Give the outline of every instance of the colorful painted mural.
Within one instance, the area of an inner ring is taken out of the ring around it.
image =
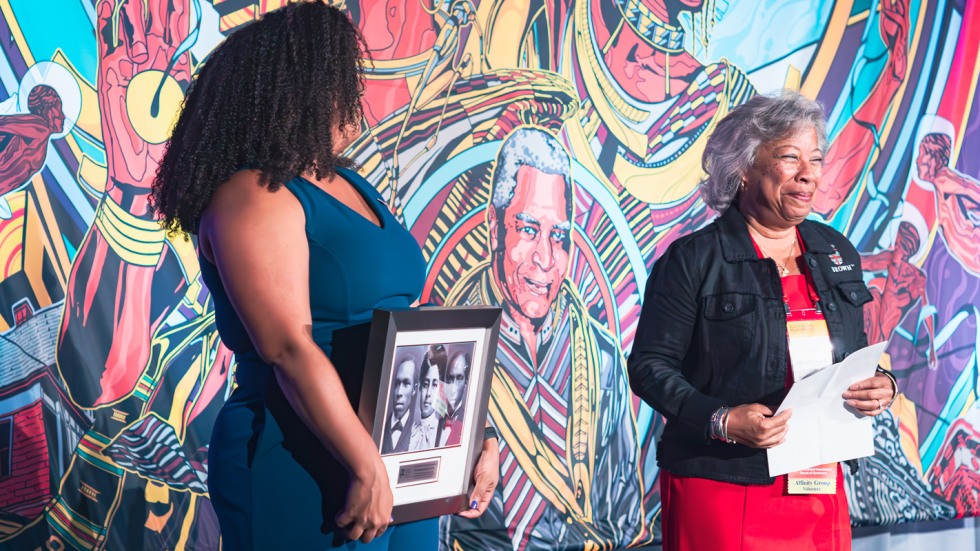
[[[814,216],[843,232],[864,256],[865,279],[876,298],[865,314],[870,341],[889,341],[885,363],[899,379],[900,398],[876,423],[876,454],[846,479],[853,523],[861,526],[980,515],[980,179],[979,6],[977,0],[574,0],[550,2],[501,0],[348,0],[338,2],[363,31],[373,60],[367,72],[365,131],[349,152],[423,248],[429,271],[422,301],[444,304],[490,303],[526,312],[551,312],[547,322],[529,332],[504,323],[489,411],[502,434],[502,483],[487,514],[476,522],[451,516],[440,523],[444,549],[612,548],[651,542],[660,536],[656,441],[663,420],[629,393],[623,359],[630,352],[647,272],[669,243],[713,219],[696,190],[704,142],[719,119],[754,94],[792,87],[825,105],[831,144]],[[200,278],[194,241],[164,234],[147,206],[147,193],[184,90],[217,43],[284,0],[0,0],[0,547],[7,549],[219,549],[220,539],[207,491],[207,446],[214,415],[233,387],[234,359],[215,333],[212,300]],[[533,252],[507,230],[510,204],[495,197],[519,158],[534,173],[513,200],[542,210],[533,246],[562,250],[569,264],[546,268],[547,282],[500,276],[520,273]]]

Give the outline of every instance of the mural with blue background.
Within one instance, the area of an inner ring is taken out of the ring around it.
[[[889,341],[884,363],[898,378],[900,397],[876,422],[876,453],[845,479],[853,524],[878,525],[978,515],[980,511],[980,365],[980,109],[978,105],[980,6],[975,0],[387,0],[339,0],[365,35],[373,61],[367,72],[364,132],[349,152],[423,248],[429,269],[423,303],[502,302],[486,269],[494,254],[488,229],[489,183],[506,140],[527,130],[544,131],[559,145],[542,162],[566,159],[574,185],[568,268],[554,272],[553,335],[544,335],[538,375],[518,346],[501,345],[490,412],[502,431],[502,483],[489,516],[475,525],[444,519],[440,535],[445,549],[471,549],[481,538],[503,548],[609,548],[648,543],[659,537],[659,502],[655,442],[664,421],[627,391],[623,359],[632,345],[648,271],[669,243],[714,218],[696,192],[705,140],[722,116],[754,94],[791,87],[823,103],[831,145],[813,216],[843,232],[864,256],[864,276],[875,299],[865,313],[870,342]],[[194,241],[164,234],[149,210],[146,197],[183,92],[216,43],[282,2],[278,0],[0,0],[0,547],[7,549],[219,549],[220,539],[207,491],[207,445],[215,413],[233,387],[234,359],[216,335],[212,301],[200,278]]]

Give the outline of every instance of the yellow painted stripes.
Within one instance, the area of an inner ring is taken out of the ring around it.
[[[107,197],[100,205],[95,219],[95,223],[102,235],[120,258],[129,263],[140,266],[156,266],[164,246],[165,232],[157,221],[142,219],[130,213]]]

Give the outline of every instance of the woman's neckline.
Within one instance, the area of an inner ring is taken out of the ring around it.
[[[302,175],[296,176],[307,184],[315,188],[328,197],[332,201],[372,226],[379,229],[384,230],[386,225],[383,213],[379,205],[375,205],[374,198],[369,196],[353,178],[349,178],[342,172],[344,168],[338,167],[336,170],[336,177],[341,178],[349,184],[354,190],[364,201],[370,211],[374,214],[377,219],[377,223],[345,203],[309,179]]]

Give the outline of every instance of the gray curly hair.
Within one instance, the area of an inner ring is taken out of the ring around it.
[[[567,208],[571,208],[571,189],[570,158],[561,144],[554,136],[543,130],[535,127],[519,127],[510,133],[504,140],[498,153],[491,185],[491,203],[498,211],[506,208],[512,200],[518,171],[521,166],[527,166],[543,173],[562,176],[567,184],[565,191]]]
[[[761,145],[784,138],[801,129],[812,128],[816,130],[821,152],[827,151],[826,123],[822,105],[792,90],[784,90],[772,95],[757,95],[734,109],[721,120],[708,139],[702,158],[702,168],[706,174],[699,184],[702,199],[710,207],[722,214],[729,207],[737,195],[744,173],[755,163],[758,150]]]

